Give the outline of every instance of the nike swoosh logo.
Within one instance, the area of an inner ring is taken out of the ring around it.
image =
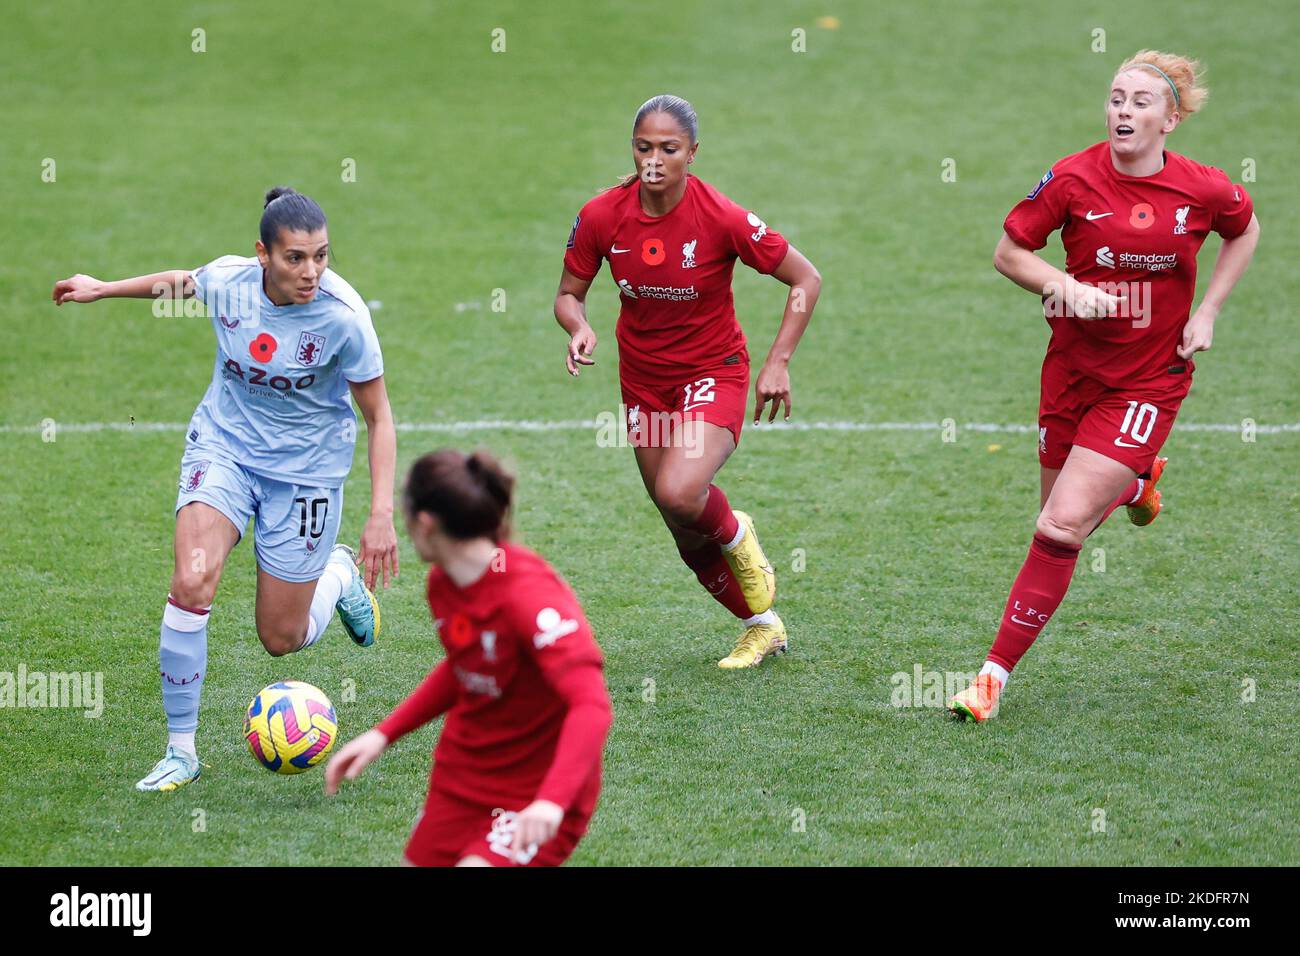
[[[1021,620],[1013,614],[1011,617],[1011,621],[1018,624],[1035,628],[1037,628],[1041,625],[1035,623]]]
[[[1089,221],[1091,221],[1113,215],[1113,212],[1107,212],[1093,215],[1095,214],[1090,209],[1087,213],[1085,218]]]
[[[1119,438],[1114,438],[1114,444],[1119,447],[1132,448],[1138,448],[1142,446],[1139,444],[1128,443],[1123,441]]]
[[[618,249],[615,243],[614,245],[611,246],[611,254],[617,254],[626,253],[630,251],[630,249]]]

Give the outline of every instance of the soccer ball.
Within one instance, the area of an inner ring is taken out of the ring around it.
[[[335,711],[329,699],[319,688],[307,683],[296,681],[283,681],[267,686],[254,697],[247,710],[244,725],[244,734],[254,758],[267,769],[280,774],[297,774],[323,762],[332,748],[338,732]]]

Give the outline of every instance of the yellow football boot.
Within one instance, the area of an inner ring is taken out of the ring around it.
[[[718,662],[719,667],[725,669],[738,669],[756,667],[769,655],[786,653],[788,646],[788,640],[786,630],[781,620],[773,613],[776,622],[769,624],[758,623],[747,627],[737,641],[732,653]]]
[[[757,540],[753,519],[746,512],[734,511],[735,516],[744,529],[744,534],[739,544],[731,551],[723,549],[724,556],[745,598],[751,614],[760,614],[768,610],[773,604],[776,588],[774,571]]]

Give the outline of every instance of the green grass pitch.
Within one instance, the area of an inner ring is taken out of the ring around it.
[[[401,578],[383,597],[384,634],[370,651],[355,649],[335,624],[310,652],[273,660],[254,635],[251,543],[233,553],[214,608],[199,740],[204,779],[169,796],[133,792],[164,742],[156,660],[182,433],[143,425],[187,421],[211,374],[212,334],[206,321],[153,318],[147,301],[53,308],[52,282],[77,271],[115,279],[251,251],[264,189],[286,182],[317,198],[329,215],[337,270],[371,301],[398,422],[584,421],[617,407],[613,283],[602,273],[589,300],[599,363],[575,382],[563,372],[564,337],[550,316],[566,236],[579,205],[630,167],[630,116],[648,95],[671,90],[693,100],[702,121],[696,172],[780,228],[822,271],[824,294],[792,368],[796,422],[957,422],[958,432],[750,429],[719,483],[759,521],[794,652],[751,673],[717,670],[735,629],[684,569],[640,486],[630,450],[598,447],[593,429],[400,431],[399,468],[435,446],[488,444],[520,472],[518,536],[550,559],[578,591],[603,646],[615,714],[601,807],[572,864],[1294,864],[1300,861],[1297,630],[1300,431],[1173,430],[1163,516],[1147,530],[1114,518],[1087,543],[1067,602],[1018,670],[998,720],[979,727],[949,723],[934,707],[894,707],[895,674],[976,670],[1029,540],[1038,497],[1034,433],[972,431],[969,422],[1032,424],[1046,330],[1033,301],[990,267],[1002,217],[1056,159],[1101,139],[1105,84],[1122,57],[1145,45],[1190,53],[1209,63],[1210,104],[1170,138],[1170,147],[1248,181],[1264,231],[1256,260],[1226,308],[1179,423],[1300,422],[1295,144],[1300,104],[1292,43],[1300,13],[1288,2],[1122,4],[667,3],[644,5],[335,3],[283,10],[250,3],[83,3],[15,7],[2,34],[5,228],[0,231],[0,576],[0,670],[102,672],[105,708],[96,720],[72,709],[0,708],[0,864],[392,864],[424,795],[436,724],[406,739],[335,800],[322,797],[320,772],[278,779],[253,764],[240,735],[243,706],[273,679],[310,680],[334,697],[345,738],[372,726],[440,657],[422,593],[422,567],[404,540]],[[757,362],[776,333],[785,287],[738,267],[735,300]],[[362,438],[347,488],[343,540],[356,541],[370,495]],[[1212,237],[1199,259],[1205,280],[1218,244]],[[75,431],[83,423],[120,423],[126,430]]]

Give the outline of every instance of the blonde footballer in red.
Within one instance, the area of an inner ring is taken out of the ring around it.
[[[1043,300],[1052,333],[1042,371],[1039,417],[1041,507],[1029,554],[1013,584],[995,640],[976,682],[948,702],[954,715],[982,721],[995,715],[1010,673],[1065,597],[1083,540],[1121,505],[1134,525],[1149,526],[1161,510],[1160,482],[1167,459],[1158,456],[1192,381],[1193,355],[1210,347],[1219,310],[1251,260],[1260,232],[1250,195],[1223,172],[1167,150],[1165,139],[1206,100],[1199,64],[1182,56],[1145,50],[1123,63],[1112,79],[1106,107],[1107,140],[1057,162],[1007,217],[993,261],[998,271]],[[1211,230],[1224,240],[1201,304],[1193,311],[1198,251]],[[1060,271],[1035,254],[1058,228],[1066,251],[1066,270]]]

